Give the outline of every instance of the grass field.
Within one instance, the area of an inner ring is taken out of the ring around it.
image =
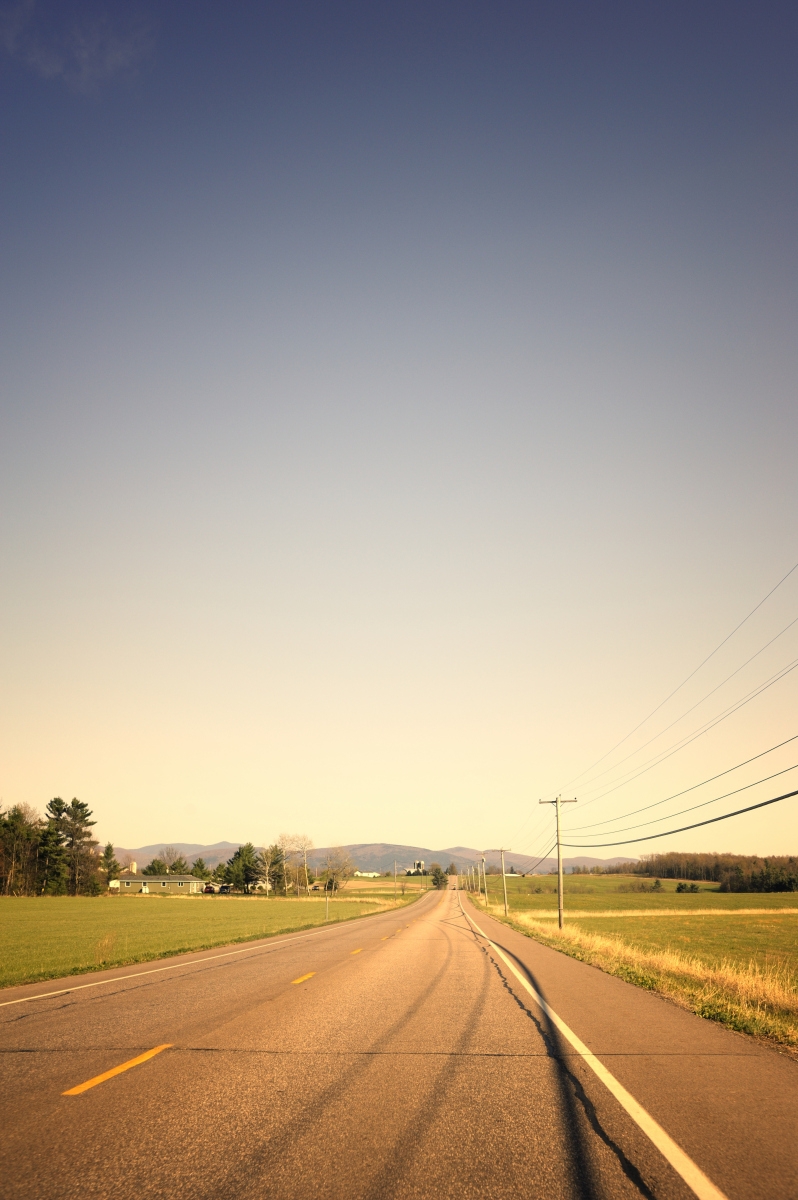
[[[600,877],[586,876],[565,876],[564,910],[582,915],[593,912],[648,910],[655,911],[665,910],[686,911],[708,909],[724,912],[737,909],[798,909],[798,893],[720,893],[715,883],[698,883],[698,893],[676,893],[676,880],[662,881],[662,890],[658,892],[632,890],[642,882],[638,878],[613,875]],[[556,878],[547,877],[507,878],[508,903],[512,911],[525,912],[556,913],[557,905]],[[503,904],[501,876],[487,876],[489,899],[492,904]]]
[[[156,897],[102,897],[0,898],[0,987],[102,969],[230,943],[241,942],[325,924],[325,898],[277,899],[226,897],[167,898]],[[330,923],[348,920],[393,907],[390,901],[358,897],[330,902]],[[408,895],[405,904],[418,897]]]
[[[676,894],[674,881],[660,893],[617,891],[618,875],[594,880],[599,885],[586,892],[575,888],[564,892],[566,927],[561,933],[556,925],[557,894],[539,895],[523,887],[527,880],[512,881],[508,891],[511,924],[527,935],[640,986],[654,990],[705,1017],[798,1051],[798,897],[794,893],[754,894],[721,893],[703,888],[698,893]],[[494,890],[489,879],[490,914],[503,919],[501,888]]]

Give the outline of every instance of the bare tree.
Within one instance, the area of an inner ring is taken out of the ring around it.
[[[306,834],[296,835],[295,842],[296,852],[301,856],[303,864],[304,870],[306,892],[309,896],[309,879],[307,862],[308,854],[312,852],[314,848],[313,840]]]
[[[351,858],[345,849],[339,846],[330,848],[325,857],[324,864],[327,877],[327,888],[334,894],[343,888],[355,869]]]
[[[296,852],[296,835],[284,833],[281,833],[277,840],[277,844],[283,856],[284,870],[285,896],[288,897],[288,885],[289,871],[291,860]]]
[[[167,871],[168,873],[172,873],[172,866],[177,861],[180,856],[177,850],[171,846],[165,846],[159,856],[166,863]]]

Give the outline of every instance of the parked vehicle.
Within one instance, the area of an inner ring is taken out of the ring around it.
[[[226,894],[230,894],[232,889],[230,884],[222,884],[219,888],[219,894],[221,895]]]
[[[203,894],[216,894],[217,890],[215,886],[209,883],[205,886],[203,890]]]

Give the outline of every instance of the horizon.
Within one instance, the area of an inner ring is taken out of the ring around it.
[[[793,792],[798,774],[798,642],[796,242],[798,91],[793,52],[798,16],[780,4],[668,7],[451,3],[212,5],[142,4],[135,20],[118,0],[85,9],[42,0],[7,13],[0,51],[6,193],[1,298],[4,376],[0,473],[3,644],[0,809],[77,796],[94,810],[98,840],[146,845],[146,830],[172,828],[210,845],[230,823],[261,843],[294,824],[329,846],[389,824],[402,844],[440,844],[453,828],[459,840],[544,855],[554,836],[554,814],[538,800],[578,797],[562,815],[565,852],[634,857],[660,850],[777,854],[798,842],[796,798],[655,841],[642,840]]]

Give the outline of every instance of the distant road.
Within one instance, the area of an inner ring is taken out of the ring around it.
[[[0,1196],[17,1200],[261,1200],[378,1200],[414,1198],[621,1198],[767,1200],[798,1198],[798,1063],[510,931],[477,911],[451,891],[431,894],[409,908],[334,927],[92,975],[0,991],[2,1090],[0,1094]]]

